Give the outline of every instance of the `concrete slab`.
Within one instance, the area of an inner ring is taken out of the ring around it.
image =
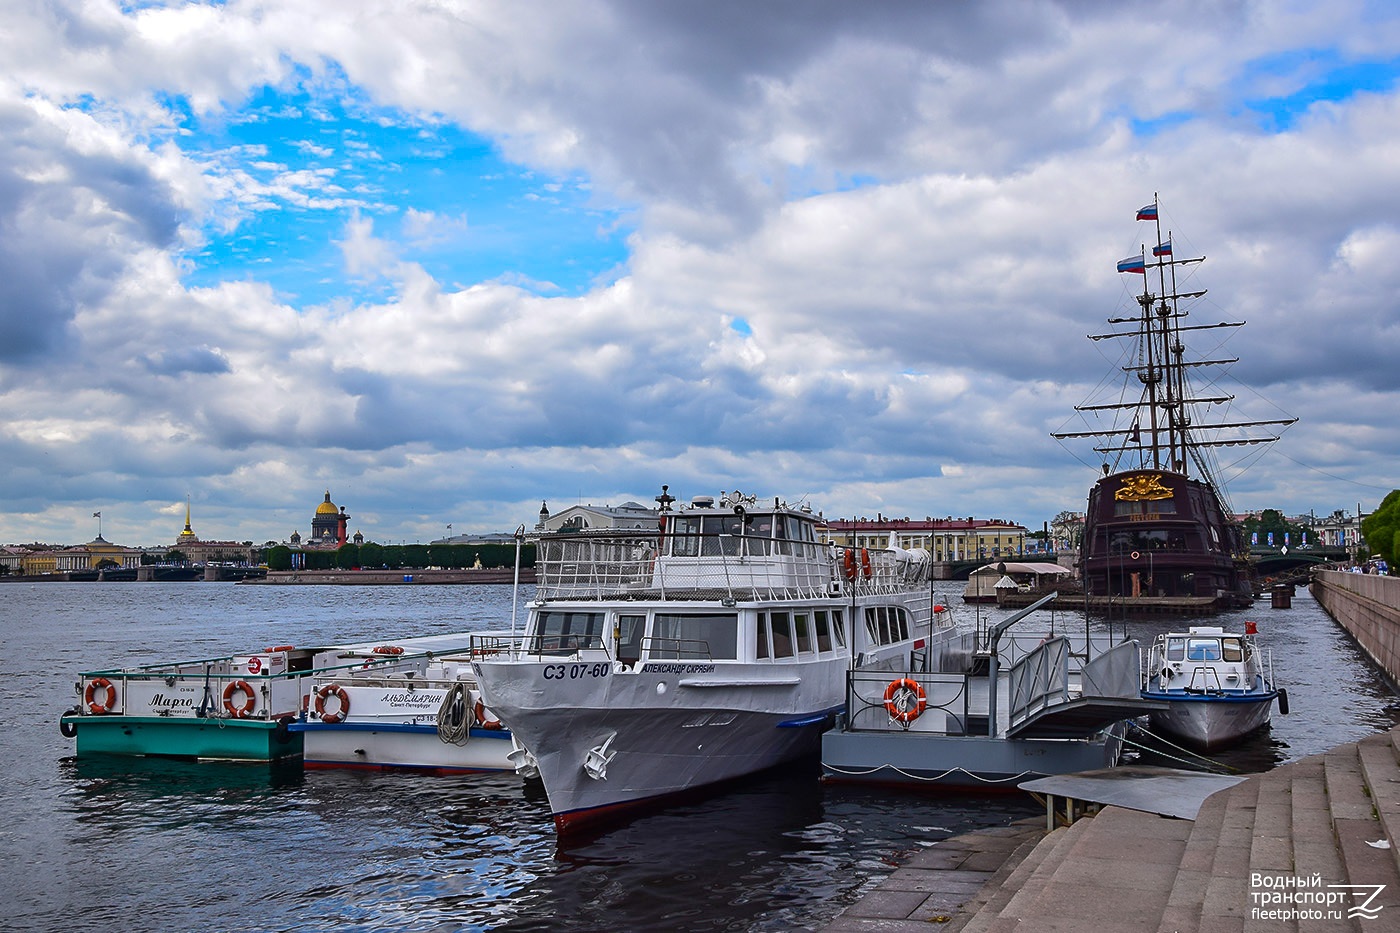
[[[1109,805],[1192,821],[1207,797],[1241,782],[1245,778],[1146,766],[1125,766],[1115,768],[1046,777],[1022,783],[1018,787],[1029,792]]]

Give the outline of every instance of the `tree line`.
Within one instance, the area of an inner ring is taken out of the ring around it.
[[[359,545],[348,543],[335,550],[310,550],[296,551],[282,544],[263,551],[263,558],[270,570],[293,570],[294,555],[300,555],[300,568],[313,570],[330,569],[424,569],[429,568],[460,569],[477,567],[486,568],[507,568],[515,566],[515,544],[474,544],[384,545],[369,542]],[[521,565],[533,567],[535,560],[535,546],[527,543],[521,549]]]

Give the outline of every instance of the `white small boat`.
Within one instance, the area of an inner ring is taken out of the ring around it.
[[[965,603],[1002,603],[1004,593],[1012,593],[1025,598],[1024,606],[1049,593],[1073,576],[1073,570],[1051,562],[1013,562],[999,561],[978,568],[970,573],[962,596]]]
[[[1281,713],[1288,713],[1286,691],[1275,688],[1270,654],[1256,646],[1256,623],[1246,622],[1245,634],[1229,633],[1217,626],[1193,626],[1184,632],[1171,632],[1158,636],[1148,655],[1143,698],[1168,701],[1168,708],[1149,714],[1150,729],[1201,749],[1214,750],[1233,744],[1269,723],[1273,704],[1277,699]]]
[[[485,700],[533,757],[560,832],[627,810],[816,754],[822,734],[843,706],[847,670],[854,664],[889,671],[908,669],[910,654],[949,636],[951,615],[934,601],[925,564],[899,552],[836,548],[819,542],[812,510],[738,494],[702,497],[676,509],[663,486],[656,527],[623,533],[545,534],[537,543],[538,588],[521,638],[479,643],[500,653],[472,660]]]
[[[444,774],[515,770],[512,737],[485,705],[471,673],[471,651],[466,644],[438,653],[431,651],[407,654],[397,645],[383,647],[400,655],[388,664],[342,666],[311,677],[306,717],[288,728],[302,737],[305,768],[352,768],[376,770],[413,770]]]

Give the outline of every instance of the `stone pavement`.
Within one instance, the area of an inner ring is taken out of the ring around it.
[[[1220,933],[1349,930],[1368,933],[1400,929],[1400,728],[1259,774],[1207,798],[1193,822],[1113,806],[1046,835],[1040,819],[949,839],[920,853],[825,928],[824,933],[899,933],[936,930],[969,933],[1125,933],[1193,931]]]

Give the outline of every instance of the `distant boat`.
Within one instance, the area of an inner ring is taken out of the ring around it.
[[[1270,654],[1256,645],[1256,624],[1248,621],[1243,635],[1212,626],[1193,626],[1186,630],[1159,635],[1148,654],[1146,680],[1142,695],[1146,699],[1168,702],[1168,708],[1149,713],[1149,726],[1154,732],[1175,738],[1199,749],[1214,750],[1233,745],[1269,723],[1272,706],[1276,700],[1282,713],[1288,713],[1287,692],[1275,687]]]
[[[1128,385],[1106,401],[1078,405],[1075,410],[1100,424],[1091,430],[1052,433],[1056,439],[1101,438],[1102,474],[1089,493],[1080,559],[1086,606],[1091,609],[1140,613],[1209,613],[1253,603],[1253,577],[1244,532],[1225,502],[1214,454],[1216,448],[1266,444],[1278,437],[1261,429],[1291,425],[1296,418],[1257,420],[1212,419],[1212,408],[1234,402],[1213,380],[1203,393],[1193,389],[1189,374],[1198,368],[1224,366],[1238,361],[1234,358],[1205,359],[1188,354],[1184,336],[1189,332],[1227,333],[1244,322],[1185,324],[1191,302],[1205,294],[1205,289],[1186,288],[1187,271],[1205,258],[1177,258],[1155,201],[1139,210],[1137,219],[1152,221],[1155,246],[1117,264],[1120,272],[1144,275],[1136,314],[1108,319],[1123,328],[1089,338],[1125,340],[1128,350],[1121,359]]]
[[[1005,594],[1014,593],[1022,600],[1021,606],[1028,605],[1040,597],[1056,590],[1058,585],[1064,585],[1073,574],[1071,569],[1050,562],[1012,562],[1000,561],[977,568],[970,573],[963,594],[963,601],[967,603],[1003,603]]]

